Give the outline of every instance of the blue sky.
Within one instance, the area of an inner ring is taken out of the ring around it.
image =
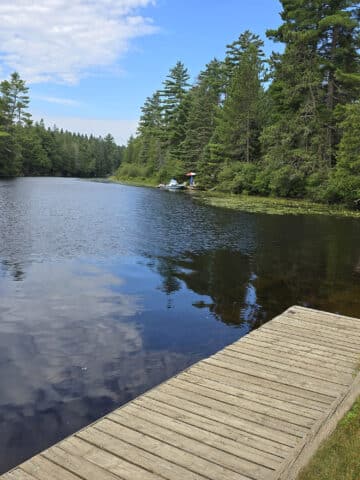
[[[31,110],[35,119],[43,118],[47,124],[78,131],[103,135],[111,132],[119,143],[124,143],[130,134],[135,132],[141,106],[146,98],[160,87],[170,68],[179,60],[186,65],[193,80],[212,57],[223,59],[226,45],[237,39],[240,33],[248,29],[264,38],[266,54],[281,49],[265,38],[265,29],[277,27],[281,22],[280,16],[281,4],[275,0],[71,0],[13,0],[0,0],[0,19],[2,26],[0,34],[0,74],[3,79],[16,69],[29,84],[32,101]]]

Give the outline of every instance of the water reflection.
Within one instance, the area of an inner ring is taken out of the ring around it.
[[[237,337],[236,332],[226,331],[205,312],[200,316],[188,311],[193,302],[203,298],[189,293],[174,275],[172,281],[170,270],[164,269],[164,262],[155,260],[156,272],[149,268],[147,258],[120,258],[109,263],[99,262],[96,266],[92,260],[34,263],[27,266],[27,274],[20,283],[0,279],[0,377],[3,388],[0,393],[0,470],[5,471],[15,464],[94,420],[114,408],[178,372],[206,354],[210,354]],[[176,288],[162,288],[167,279],[176,284]],[[203,339],[203,328],[208,330],[209,338]],[[173,309],[167,312],[170,295]]]
[[[0,473],[134,397],[200,359],[213,353],[295,303],[360,317],[360,224],[358,220],[321,217],[283,217],[244,214],[197,205],[189,195],[171,195],[153,190],[60,179],[20,179],[9,182],[0,180],[0,383]]]
[[[0,269],[0,275],[6,276],[4,275],[9,274],[13,277],[14,281],[21,281],[25,278],[25,273],[23,268],[21,264],[15,261],[4,260],[1,262]]]
[[[180,268],[176,276],[185,282],[187,287],[201,295],[211,296],[212,302],[210,309],[220,321],[232,325],[240,325],[244,323],[250,323],[254,320],[259,309],[254,281],[257,277],[252,270],[251,259],[248,255],[235,251],[220,249],[201,254],[188,253],[183,260],[177,261]]]

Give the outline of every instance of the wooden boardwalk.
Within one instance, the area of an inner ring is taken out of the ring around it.
[[[216,354],[202,361],[105,417],[31,459],[0,478],[4,480],[183,480],[256,480],[295,479],[299,470],[360,393],[360,377],[358,370],[360,355],[360,320],[298,307],[292,307],[283,314]]]

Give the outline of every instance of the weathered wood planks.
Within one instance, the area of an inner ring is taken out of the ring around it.
[[[202,361],[84,429],[43,452],[2,476],[0,480],[153,480],[157,479],[178,480],[288,480],[295,479],[299,470],[309,459],[321,441],[329,434],[360,392],[360,376],[358,372],[360,357],[360,320],[300,307],[291,307],[283,314],[211,357]]]

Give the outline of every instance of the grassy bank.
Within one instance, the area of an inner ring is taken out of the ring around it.
[[[254,213],[261,213],[281,215],[295,214],[296,215],[301,214],[330,215],[348,217],[360,218],[360,211],[351,210],[341,206],[331,206],[312,202],[305,200],[300,200],[279,198],[229,194],[217,191],[196,191],[192,193],[196,200],[207,205]],[[137,177],[131,178],[123,178],[111,177],[110,180],[114,182],[128,185],[137,186],[156,187],[158,183],[158,179],[152,178]]]
[[[360,396],[352,408],[339,423],[336,429],[327,441],[322,445],[309,464],[299,475],[298,480],[360,480]]]
[[[282,198],[262,197],[243,195],[225,194],[218,192],[198,192],[195,197],[202,203],[213,206],[255,213],[261,213],[281,215],[296,214],[305,214],[328,215],[342,216],[360,218],[360,211],[355,211],[347,209],[341,206],[331,206],[312,202],[304,200],[286,199]]]
[[[109,178],[110,182],[116,183],[133,186],[155,187],[157,186],[159,182],[155,180],[157,179],[151,178],[144,178],[140,177],[128,178],[119,178],[114,176]]]

